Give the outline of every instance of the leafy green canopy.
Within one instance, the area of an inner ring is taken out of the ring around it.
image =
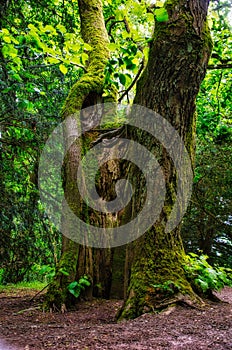
[[[232,161],[232,99],[231,95],[232,85],[232,24],[228,20],[227,14],[229,9],[227,0],[218,2],[212,2],[211,9],[210,23],[214,42],[214,47],[211,59],[209,65],[209,69],[198,96],[197,103],[197,132],[196,165],[192,200],[188,211],[182,232],[187,250],[196,252],[200,250],[209,255],[211,262],[218,263],[225,266],[231,266],[232,240],[231,229],[232,219],[231,215],[232,181],[231,165]]]
[[[0,116],[0,186],[1,204],[0,219],[2,224],[0,230],[2,281],[14,281],[35,277],[38,269],[32,268],[35,263],[40,265],[53,264],[59,254],[60,237],[49,222],[39,201],[37,186],[37,170],[40,153],[49,134],[60,121],[60,111],[64,100],[73,84],[85,72],[91,47],[81,40],[77,0],[59,0],[21,1],[11,0],[3,3],[1,10],[0,49],[0,73],[1,93]],[[197,152],[194,196],[186,222],[191,224],[184,227],[184,235],[187,248],[194,251],[201,248],[201,241],[205,241],[208,236],[213,237],[211,244],[214,259],[221,257],[230,263],[231,241],[228,225],[222,224],[229,220],[231,204],[231,175],[229,170],[231,162],[231,70],[224,68],[231,64],[232,56],[231,28],[227,20],[229,10],[227,1],[212,1],[210,23],[214,40],[214,50],[210,64],[211,68],[220,67],[224,69],[211,69],[203,83],[198,99]],[[134,94],[136,81],[146,63],[155,17],[157,21],[164,22],[168,19],[162,1],[116,0],[103,1],[106,27],[109,35],[111,56],[105,72],[105,97],[109,93],[108,86],[114,84],[119,91],[119,100],[132,101]]]
[[[64,100],[74,82],[82,76],[86,69],[86,65],[91,47],[83,42],[80,35],[78,8],[77,1],[42,0],[38,2],[33,0],[26,1],[16,1],[12,0],[5,3],[1,9],[0,54],[1,103],[0,110],[1,156],[0,168],[1,220],[1,280],[7,282],[33,278],[39,276],[36,265],[52,264],[57,260],[59,253],[60,237],[51,225],[44,212],[39,200],[37,186],[37,178],[38,162],[41,150],[49,134],[60,121],[60,111]],[[147,53],[148,39],[151,32],[148,20],[153,20],[153,14],[146,12],[145,3],[135,2],[109,2],[104,2],[104,11],[107,27],[111,41],[112,58],[109,62],[106,73],[106,87],[105,92],[107,96],[107,86],[113,82],[119,89],[126,90],[132,82],[134,76],[138,71]]]

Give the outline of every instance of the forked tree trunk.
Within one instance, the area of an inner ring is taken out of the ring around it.
[[[165,4],[169,14],[169,21],[156,24],[147,67],[137,87],[135,103],[148,107],[166,118],[180,134],[193,160],[194,156],[195,112],[195,99],[205,73],[212,45],[206,21],[208,2],[203,0],[170,0]],[[129,260],[127,272],[129,287],[126,301],[118,318],[132,318],[156,308],[160,308],[178,300],[189,304],[194,303],[200,303],[200,299],[195,295],[184,274],[183,265],[184,254],[179,226],[169,233],[165,233],[166,224],[176,198],[176,172],[166,150],[160,145],[154,143],[148,134],[129,130],[130,135],[157,155],[164,170],[167,192],[164,208],[159,219],[151,229],[138,240],[131,244],[130,255],[134,257],[132,264]],[[63,111],[64,118],[74,114],[83,108],[101,101],[104,78],[104,68],[109,55],[106,49],[108,40],[104,25],[100,0],[80,0],[79,4],[83,39],[93,47],[89,59],[88,71],[79,82],[74,85],[66,101]],[[92,248],[82,248],[76,243],[64,237],[64,247],[62,256],[58,267],[56,276],[47,293],[47,306],[60,308],[72,301],[67,291],[67,284],[83,273],[94,274]],[[76,214],[85,215],[80,204],[82,202],[76,187],[77,165],[80,158],[82,145],[81,141],[73,144],[67,153],[65,169],[66,173],[65,194],[70,207]],[[140,173],[136,173],[132,175],[139,200],[141,179]],[[139,212],[140,200],[134,203],[133,213]],[[69,230],[69,223],[64,219],[64,232]],[[68,272],[69,276],[63,275],[59,268],[63,268]],[[168,287],[168,291],[162,288],[163,284]],[[67,139],[72,135],[66,134]],[[88,255],[88,264],[85,260]]]
[[[167,22],[156,22],[147,66],[137,86],[137,92],[134,102],[158,113],[170,123],[176,129],[183,140],[193,162],[195,149],[195,126],[196,122],[195,101],[201,83],[204,77],[212,47],[212,43],[206,19],[208,6],[208,0],[167,0],[165,7],[168,12],[169,18]],[[183,302],[189,304],[201,304],[200,298],[195,294],[186,278],[182,267],[184,262],[184,252],[180,232],[180,226],[165,234],[165,228],[176,198],[176,174],[173,164],[164,147],[157,143],[153,151],[159,159],[164,171],[167,191],[165,204],[159,219],[147,233],[133,243],[133,253],[134,259],[131,268],[129,286],[125,303],[118,315],[119,319],[133,318],[150,311],[163,308],[175,302]],[[154,142],[148,134],[144,133],[137,134],[133,129],[131,135],[148,148]],[[136,208],[140,204],[139,200],[135,204]],[[138,177],[137,181],[139,188],[140,178]]]

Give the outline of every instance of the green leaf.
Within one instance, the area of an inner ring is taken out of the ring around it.
[[[63,34],[66,33],[66,29],[63,25],[59,24],[55,27]]]
[[[64,64],[60,64],[59,67],[60,71],[65,75],[67,74],[68,70]]]
[[[164,1],[156,1],[156,4],[155,2],[156,7],[163,7],[164,3]]]
[[[78,285],[78,282],[76,281],[71,282],[68,286],[68,290],[73,289]]]
[[[122,21],[124,19],[125,15],[124,10],[117,10],[116,13],[116,20],[118,21]]]
[[[111,52],[113,52],[117,50],[118,46],[116,43],[111,43],[107,45],[109,46],[108,47]]]
[[[155,16],[157,21],[160,22],[164,22],[168,21],[168,13],[166,9],[164,8],[158,8],[160,9],[156,9],[155,12]]]
[[[2,54],[3,52],[4,57],[10,56],[12,58],[16,58],[18,53],[18,50],[14,48],[14,46],[10,44],[6,45],[8,44],[4,45],[2,49]]]
[[[77,298],[80,296],[80,290],[73,289],[69,289],[69,292]]]
[[[205,292],[207,291],[209,287],[207,282],[201,279],[196,279],[197,284],[200,285],[200,286],[204,293]]]
[[[11,39],[10,36],[6,35],[3,36],[3,41],[5,41],[7,43],[11,43]]]
[[[125,57],[124,59],[125,65],[126,63],[126,68],[130,70],[134,70],[132,69],[136,68],[136,66],[133,62],[133,58],[129,57]]]
[[[85,43],[84,44],[84,49],[88,51],[92,51],[93,49],[89,44]]]
[[[10,87],[8,88],[7,88],[1,91],[1,92],[5,94],[6,93],[7,93],[13,89]]]
[[[126,39],[132,35],[125,30],[121,32],[123,33],[121,34],[123,39],[125,40]]]
[[[225,284],[228,283],[228,279],[226,273],[223,271],[219,271],[218,274],[218,278],[219,276],[220,280],[222,280]]]
[[[70,283],[67,288],[69,292],[77,298],[80,296],[81,291],[84,287],[81,288],[81,287],[77,281],[74,281]]]
[[[89,57],[88,54],[84,53],[82,53],[81,56],[83,64],[85,64]]]
[[[81,65],[80,58],[74,55],[72,56],[71,56],[69,60],[69,64],[72,63],[70,64],[75,64],[80,66]]]
[[[28,27],[31,31],[33,31],[37,32],[37,28],[32,24],[29,24]]]
[[[12,75],[12,78],[17,81],[22,82],[22,80],[19,74],[15,73]]]
[[[63,275],[68,276],[69,276],[69,274],[65,269],[61,268],[60,267],[59,272],[61,272]]]
[[[47,25],[45,26],[43,31],[47,33],[53,33],[51,34],[56,35],[57,34],[55,28],[51,25]]]
[[[47,61],[52,64],[56,64],[60,62],[60,60],[54,57],[49,57],[48,56]]]
[[[119,80],[121,84],[125,86],[126,82],[126,76],[123,74],[119,74]]]
[[[83,277],[79,279],[79,284],[83,286],[90,286],[91,285],[90,281],[86,278]]]
[[[198,258],[198,255],[194,253],[190,252],[189,254],[190,256]]]
[[[3,33],[7,35],[9,34],[9,30],[5,28],[2,28],[1,32],[2,30],[2,34]]]

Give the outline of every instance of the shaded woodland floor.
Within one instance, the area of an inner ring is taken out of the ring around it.
[[[76,311],[63,314],[42,313],[38,307],[42,299],[29,302],[33,294],[23,291],[17,294],[0,293],[0,350],[29,350],[52,349],[105,350],[127,349],[140,350],[158,350],[162,349],[175,350],[204,350],[208,349],[221,350],[232,349],[232,288],[225,287],[218,295],[225,303],[212,303],[203,311],[179,306],[160,314],[146,314],[134,320],[116,324],[115,315],[122,302],[117,300],[95,300],[91,302],[81,302]]]

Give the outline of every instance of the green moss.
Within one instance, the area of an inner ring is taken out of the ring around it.
[[[142,247],[139,251],[138,257],[139,256],[133,266],[131,273],[131,279],[126,302],[122,309],[118,315],[118,320],[134,318],[139,316],[144,313],[153,312],[160,309],[160,305],[170,297],[175,297],[175,295],[179,294],[188,296],[196,301],[196,297],[189,282],[187,281],[183,267],[185,259],[185,254],[182,248],[182,244],[174,237],[175,233],[170,233],[171,237],[165,237],[164,229],[162,229],[160,225],[156,227],[156,233],[153,228],[146,235],[146,237],[141,244]],[[172,292],[167,288],[155,288],[156,285],[166,286],[172,282]],[[172,248],[168,245],[173,245]]]
[[[197,21],[189,6],[184,1],[168,0],[165,5],[169,14],[169,22],[155,24],[154,37],[149,55],[148,64],[139,82],[135,101],[139,104],[144,104],[167,118],[179,132],[189,152],[193,163],[194,153],[194,140],[196,123],[195,106],[195,99],[201,82],[204,77],[212,44],[208,27],[206,22],[201,32],[198,26],[203,18],[199,12]],[[201,302],[195,293],[186,277],[183,265],[185,255],[178,227],[171,232],[165,234],[165,227],[175,199],[176,180],[169,163],[164,161],[162,165],[166,166],[168,187],[164,208],[159,220],[140,240],[136,246],[135,258],[133,265],[127,300],[119,315],[119,319],[136,317],[142,314],[164,306],[168,303],[183,297],[186,300],[191,300],[192,304]],[[173,293],[171,299],[169,293],[165,294],[165,288],[161,288],[162,294],[154,285],[166,286],[171,281],[173,285]],[[154,85],[150,87],[152,77]],[[204,15],[203,9],[199,9]],[[159,84],[155,84],[158,79]]]
[[[106,65],[109,58],[109,51],[107,48],[108,40],[108,36],[105,28],[103,15],[102,12],[102,2],[99,0],[85,0],[80,2],[81,31],[83,40],[90,45],[92,49],[89,54],[89,63],[87,68],[87,72],[81,78],[72,88],[67,98],[62,111],[62,115],[63,119],[81,110],[83,103],[87,96],[93,92],[101,95],[103,91],[105,74],[104,74]]]
[[[102,0],[79,0],[79,10],[81,22],[81,32],[84,42],[91,46],[92,49],[89,53],[89,60],[86,72],[72,87],[62,110],[62,119],[75,115],[79,119],[79,113],[81,109],[95,103],[95,101],[102,100],[102,94],[104,90],[105,74],[105,69],[109,56],[109,50],[107,49],[108,41],[108,36],[105,27],[102,9]],[[45,306],[48,310],[50,308],[60,310],[63,304],[67,305],[72,302],[70,293],[68,292],[67,287],[70,282],[74,281],[77,267],[78,251],[78,244],[64,238],[66,244],[59,263],[54,280],[49,287],[46,297]],[[69,163],[71,152],[70,157],[68,152],[65,162],[65,190],[66,198],[70,207],[76,215],[83,209],[78,198],[79,194],[77,188],[76,180],[73,175],[73,167],[72,158]],[[82,147],[84,152],[96,135],[93,133],[86,137],[85,142],[78,140],[79,144],[75,145],[81,153]],[[62,270],[66,271],[68,275],[62,273]]]

